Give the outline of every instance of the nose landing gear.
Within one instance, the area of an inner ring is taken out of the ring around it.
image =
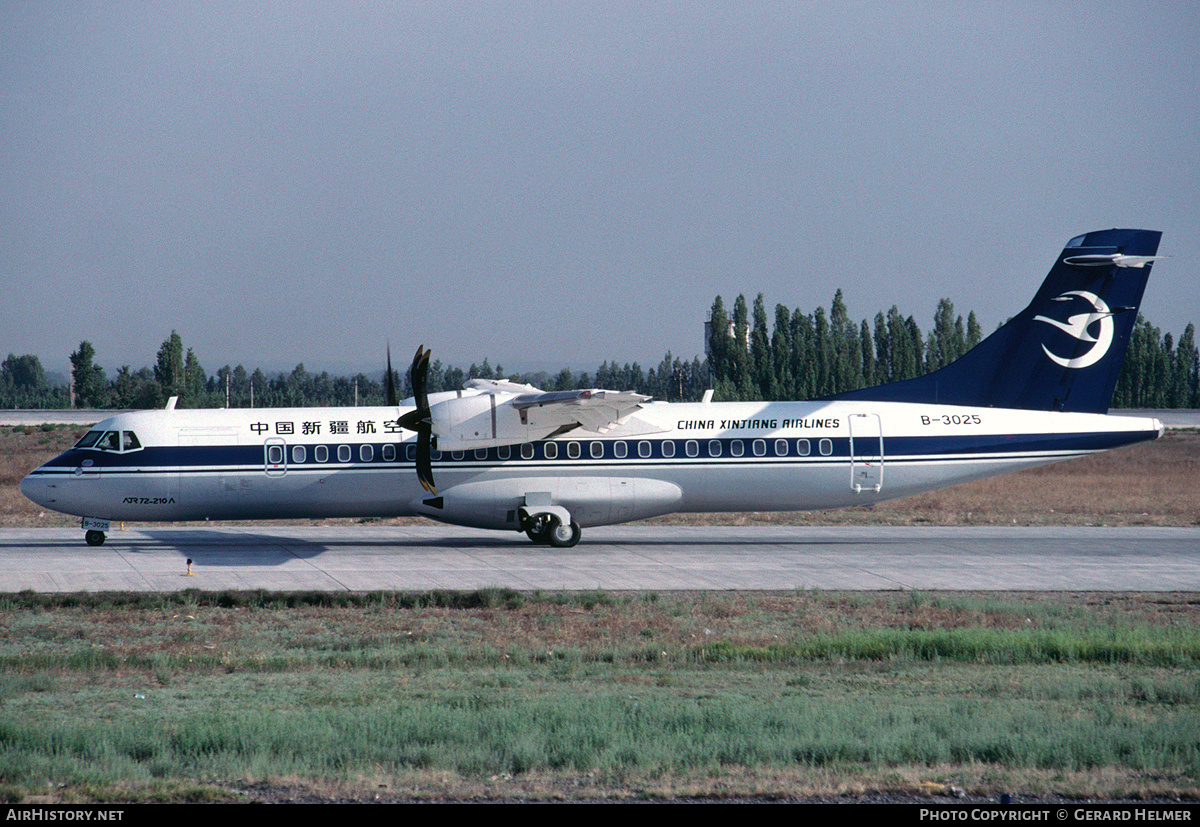
[[[110,528],[110,521],[106,519],[87,517],[83,517],[81,521],[81,526],[85,531],[85,540],[88,545],[93,547],[102,545],[105,541],[106,533]]]

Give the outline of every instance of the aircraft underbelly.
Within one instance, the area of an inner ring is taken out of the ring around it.
[[[289,473],[285,479],[261,480],[256,495],[243,502],[242,507],[263,507],[279,499],[279,488],[289,488],[291,493],[284,497],[297,515],[325,517],[381,517],[400,516],[409,512],[405,505],[402,493],[410,482],[410,476],[391,469],[382,472],[345,470],[325,473]],[[269,484],[278,484],[274,491]]]
[[[178,506],[171,509],[170,516],[131,515],[125,519],[223,520],[240,519],[280,519],[336,517],[388,517],[408,514],[403,483],[407,483],[409,475],[393,470],[365,472],[346,469],[314,473],[291,470],[281,475],[268,475],[257,469],[225,470],[210,474],[185,476],[179,485]]]

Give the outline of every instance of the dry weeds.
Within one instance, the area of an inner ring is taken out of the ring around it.
[[[936,599],[912,592],[849,593],[743,591],[720,594],[674,592],[665,599],[639,593],[609,592],[567,600],[539,599],[514,608],[398,608],[384,601],[376,608],[305,606],[273,612],[201,602],[194,606],[169,605],[158,609],[101,608],[52,610],[37,615],[38,638],[61,653],[64,648],[100,646],[117,663],[143,663],[158,658],[180,663],[205,656],[234,660],[249,652],[345,651],[348,645],[365,650],[424,643],[457,653],[466,661],[503,663],[510,652],[543,653],[575,652],[591,660],[607,652],[665,648],[677,651],[716,639],[753,646],[770,646],[782,638],[865,629],[949,630],[954,629],[1037,629],[1095,616],[1110,624],[1156,628],[1200,626],[1200,597],[1191,593],[1124,593],[1058,592],[1050,602],[1043,593],[938,593]],[[0,610],[0,634],[9,639],[30,620],[26,609]]]

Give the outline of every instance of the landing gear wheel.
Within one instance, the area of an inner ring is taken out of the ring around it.
[[[542,514],[530,518],[527,522],[525,532],[531,541],[537,544],[547,544],[551,542],[551,523],[549,515]]]
[[[581,537],[581,528],[576,522],[572,521],[568,525],[564,525],[560,522],[554,520],[549,533],[549,544],[556,548],[567,548],[574,547],[579,541]]]
[[[85,541],[90,546],[99,546],[103,544],[105,540],[105,536],[104,532],[97,530],[88,530],[85,535]]]

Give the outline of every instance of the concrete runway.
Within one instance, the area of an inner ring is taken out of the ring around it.
[[[350,591],[456,589],[502,586],[522,590],[791,590],[795,589],[870,590],[1200,591],[1200,528],[850,527],[667,527],[623,526],[586,529],[579,547],[562,550],[532,545],[522,535],[451,527],[222,527],[165,527],[111,532],[104,547],[87,547],[79,529],[0,529],[0,592],[153,591],[250,589]],[[186,576],[186,559],[193,559],[192,576]]]

